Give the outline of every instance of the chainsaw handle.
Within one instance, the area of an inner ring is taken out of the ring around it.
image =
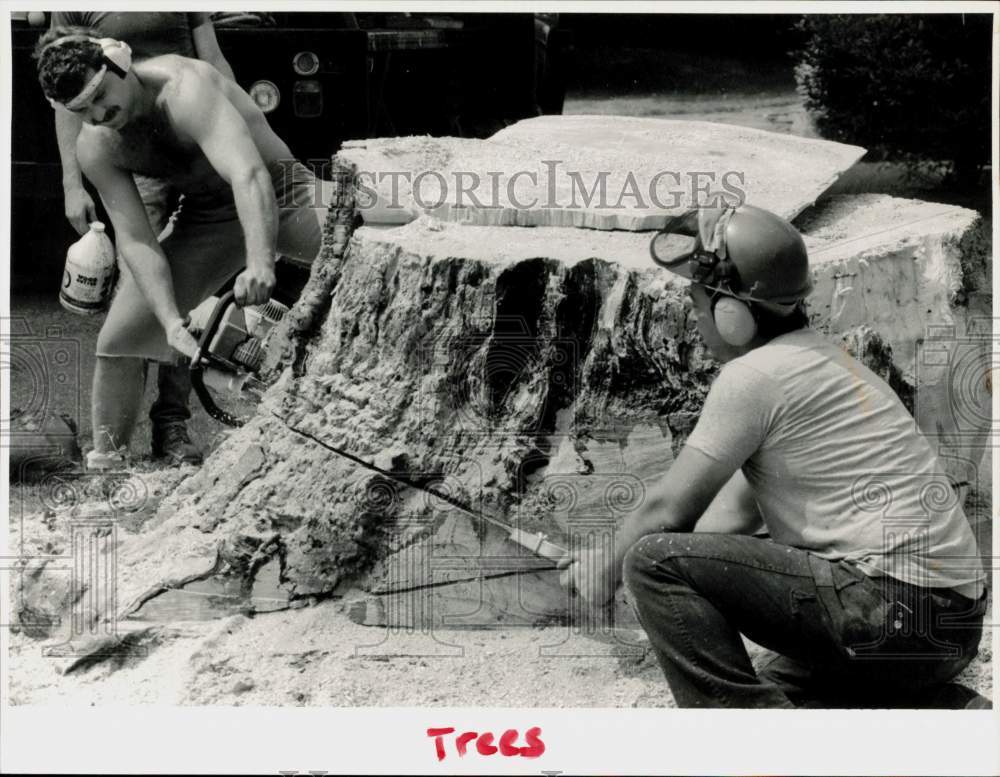
[[[198,341],[198,349],[191,363],[191,370],[202,367],[206,361],[205,354],[209,352],[209,347],[229,307],[236,304],[234,291],[230,290],[221,296],[215,306]]]
[[[199,340],[196,353],[190,364],[190,380],[196,395],[208,414],[217,421],[231,427],[241,427],[244,421],[219,407],[214,400],[204,383],[203,369],[207,363],[211,343],[229,307],[236,304],[234,292],[230,290],[221,296],[208,320]]]

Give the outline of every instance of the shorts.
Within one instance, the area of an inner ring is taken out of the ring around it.
[[[170,222],[173,215],[176,211],[181,198],[180,193],[171,182],[134,173],[133,178],[145,209],[151,226],[158,239],[164,238],[162,234]]]
[[[170,267],[178,310],[184,315],[218,290],[235,274],[245,268],[245,242],[231,190],[227,188],[208,192],[186,193],[169,232],[160,242]],[[299,263],[311,265],[320,251],[332,183],[318,179],[299,162],[278,161],[268,166],[274,187],[279,213],[277,252]],[[167,344],[165,333],[131,273],[123,270],[123,277],[97,341],[96,355],[111,357],[135,357],[174,363],[179,354]]]

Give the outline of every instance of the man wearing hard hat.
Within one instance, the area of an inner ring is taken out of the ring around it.
[[[688,279],[699,334],[723,366],[708,394],[699,421],[676,460],[640,510],[616,535],[613,554],[590,549],[563,560],[564,580],[595,606],[608,602],[621,579],[680,707],[907,706],[947,683],[976,656],[985,608],[985,579],[977,546],[961,505],[934,452],[897,396],[882,379],[809,327],[803,300],[812,289],[806,247],[792,224],[768,211],[746,205],[738,208],[702,208],[674,218],[650,245],[656,263]],[[726,533],[692,531],[702,516],[716,511],[723,491],[730,509]],[[759,672],[752,664],[740,634],[774,652]],[[769,538],[748,536],[763,522]]]

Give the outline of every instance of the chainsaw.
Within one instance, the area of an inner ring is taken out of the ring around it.
[[[237,307],[233,292],[229,291],[220,297],[210,297],[191,312],[189,328],[194,332],[201,331],[196,354],[189,365],[192,386],[200,402],[211,417],[227,426],[241,427],[246,420],[224,409],[217,404],[213,394],[259,400],[267,385],[256,377],[275,328],[289,311],[286,306],[274,300],[258,306]]]

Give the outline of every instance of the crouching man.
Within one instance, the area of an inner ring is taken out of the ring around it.
[[[621,579],[680,707],[905,706],[952,679],[977,653],[986,601],[985,578],[974,536],[934,451],[888,384],[809,327],[802,300],[812,288],[806,250],[800,235],[788,222],[762,209],[745,207],[694,211],[674,219],[652,242],[657,263],[688,279],[699,333],[723,367],[709,391],[700,419],[676,460],[638,514],[617,533],[613,557],[591,549],[563,561],[564,581],[594,605],[607,602]],[[691,531],[723,501],[730,507],[725,533]],[[757,673],[747,653],[741,634],[774,652]],[[771,539],[748,536],[762,520]]]
[[[92,399],[94,448],[86,457],[89,469],[108,469],[122,464],[139,410],[148,360],[173,363],[179,355],[193,356],[197,346],[184,324],[186,314],[238,272],[233,289],[239,305],[258,304],[268,301],[275,284],[276,253],[309,263],[318,255],[326,212],[325,186],[292,157],[287,145],[272,131],[261,111],[242,89],[207,63],[171,54],[132,63],[127,44],[99,36],[88,28],[51,28],[39,42],[36,53],[39,81],[49,101],[79,116],[84,123],[75,147],[81,170],[96,187],[114,226],[118,252],[125,262],[124,275],[99,336]],[[172,232],[159,243],[146,215],[132,173],[165,180],[185,197]]]

